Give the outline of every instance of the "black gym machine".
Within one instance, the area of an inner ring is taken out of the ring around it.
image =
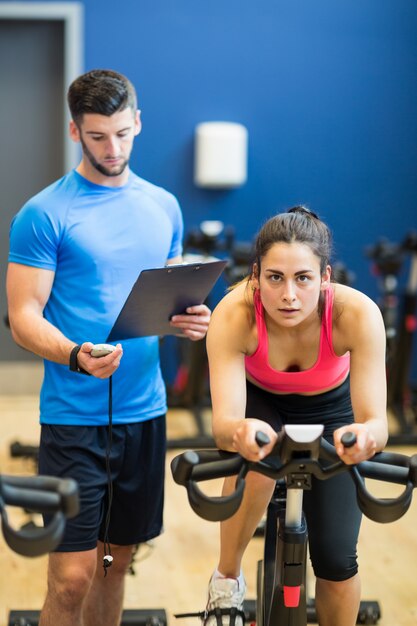
[[[175,341],[178,347],[178,364],[177,373],[172,384],[167,384],[167,393],[168,407],[172,409],[179,408],[189,411],[194,422],[195,428],[195,433],[192,437],[184,438],[169,439],[167,444],[170,449],[182,449],[192,447],[200,447],[205,448],[214,446],[213,438],[206,430],[204,422],[204,409],[210,408],[210,399],[208,377],[208,369],[205,340],[194,342],[185,342],[180,339],[168,337],[162,339],[161,349],[164,350],[164,342]],[[202,221],[199,227],[191,230],[184,240],[184,259],[190,262],[197,261],[209,261],[215,258],[222,258],[228,261],[223,274],[225,283],[222,297],[226,288],[242,279],[248,274],[253,255],[253,245],[249,242],[240,242],[235,240],[235,229],[231,226],[226,226],[220,221]],[[212,293],[206,303],[211,309],[216,305]]]
[[[65,529],[66,519],[73,517],[79,512],[79,496],[77,483],[71,479],[63,479],[47,476],[15,476],[0,474],[0,512],[2,532],[6,544],[16,553],[25,557],[37,557],[45,554],[53,550],[59,545]],[[138,610],[123,610],[121,626],[167,626],[167,617],[164,609],[142,609]],[[38,626],[41,611],[27,610],[10,610],[8,618],[8,626]],[[31,517],[30,521],[17,529],[10,523],[8,513],[9,507],[18,507],[24,509]],[[32,514],[46,514],[51,516],[50,521],[44,526],[40,526],[32,519]]]
[[[398,431],[390,434],[389,445],[413,445],[417,443],[417,383],[412,381],[413,338],[417,328],[417,231],[410,231],[401,243],[394,243],[382,238],[374,245],[366,248],[365,253],[372,263],[372,269],[377,278],[380,295],[379,305],[383,316],[386,332],[387,358],[387,393],[388,407],[396,422]],[[408,256],[409,258],[408,278],[403,294],[399,294],[399,275]]]
[[[65,527],[66,519],[76,516],[79,509],[79,496],[77,483],[71,479],[63,479],[47,476],[15,476],[0,474],[0,512],[2,532],[6,544],[16,553],[25,557],[38,557],[54,550],[61,541]],[[167,626],[167,616],[164,609],[124,609],[120,626]],[[9,613],[7,626],[38,626],[40,614],[39,610],[12,610]],[[11,445],[12,456],[23,457],[38,461],[38,448],[34,446],[24,446],[17,443]],[[28,521],[17,529],[9,522],[8,507],[20,507],[28,516]],[[44,526],[39,526],[34,518],[35,514],[51,514],[51,520]]]

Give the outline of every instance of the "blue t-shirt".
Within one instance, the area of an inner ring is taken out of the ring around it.
[[[43,315],[67,337],[77,343],[105,341],[141,270],[165,265],[166,260],[182,254],[183,219],[178,203],[173,195],[131,173],[126,185],[114,188],[93,184],[73,170],[29,200],[14,218],[11,225],[9,261],[54,271],[55,275],[50,296]],[[146,337],[121,341],[124,352],[120,366],[113,376],[113,422],[117,424],[142,421],[153,418],[166,412],[166,394],[160,368],[158,337]],[[46,424],[103,425],[108,424],[108,381],[70,372],[67,366],[45,360],[43,382],[40,399],[40,421]]]

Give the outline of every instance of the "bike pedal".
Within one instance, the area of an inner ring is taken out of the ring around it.
[[[379,604],[377,601],[361,601],[357,620],[357,624],[362,624],[373,625],[377,624],[381,616],[381,612]]]
[[[251,623],[256,621],[256,600],[244,600],[243,605],[243,611],[245,615],[245,622],[247,623]]]

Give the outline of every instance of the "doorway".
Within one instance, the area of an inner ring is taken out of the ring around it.
[[[0,134],[2,147],[0,154],[0,364],[27,363],[40,361],[37,357],[19,347],[14,343],[4,322],[7,312],[5,281],[8,253],[8,239],[10,222],[13,216],[30,197],[77,165],[78,149],[68,137],[69,116],[66,104],[66,91],[70,82],[82,72],[82,5],[77,3],[0,3],[0,83],[1,87],[0,110]]]

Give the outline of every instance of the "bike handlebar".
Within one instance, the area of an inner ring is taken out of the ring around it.
[[[318,435],[308,441],[297,441],[297,430],[292,426],[285,426],[273,450],[266,459],[258,462],[248,461],[236,453],[214,450],[187,451],[174,458],[171,464],[171,468],[174,479],[177,483],[186,487],[190,505],[199,516],[210,521],[222,521],[232,516],[238,509],[242,501],[245,485],[245,476],[250,471],[255,471],[276,480],[287,478],[287,488],[307,488],[311,476],[325,480],[346,471],[350,473],[356,488],[358,504],[364,515],[376,522],[385,523],[395,521],[406,513],[411,503],[413,490],[417,485],[417,454],[410,457],[401,454],[381,452],[375,455],[371,460],[362,462],[356,465],[347,465],[340,459],[332,445],[321,437],[322,427]],[[227,496],[213,497],[205,495],[198,486],[198,482],[237,474],[235,491]],[[369,478],[404,485],[406,489],[396,498],[376,498],[367,490],[364,478]]]
[[[73,479],[63,479],[47,476],[33,476],[23,477],[0,475],[0,511],[3,534],[6,542],[12,550],[23,556],[35,557],[54,550],[61,541],[65,527],[66,518],[74,517],[79,510],[78,485]],[[9,522],[6,510],[6,505],[21,507],[33,512],[53,515],[45,527],[39,527],[34,524],[18,530],[12,527]]]

